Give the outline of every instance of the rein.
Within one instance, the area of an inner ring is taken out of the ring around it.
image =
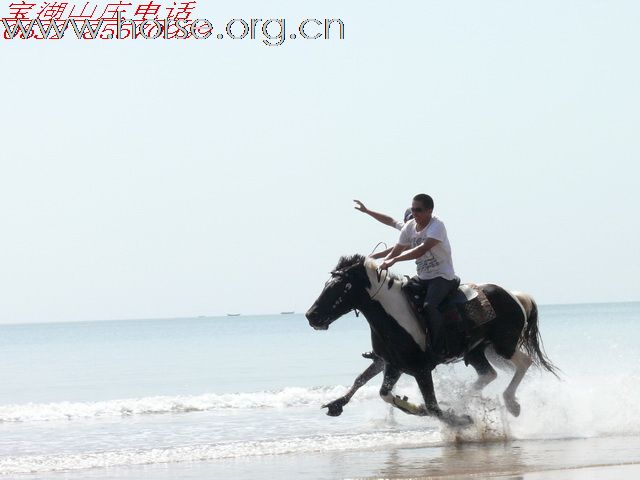
[[[376,270],[377,279],[380,284],[378,288],[374,294],[370,298],[372,301],[380,291],[382,287],[385,283],[388,275],[388,271],[385,271],[384,278],[383,282],[381,280],[383,275],[381,270]],[[378,242],[369,255],[369,256],[373,255],[380,245],[384,245],[385,249],[389,248],[385,242]],[[353,310],[356,316],[359,317],[360,312],[355,308]]]
[[[388,276],[389,275],[388,270],[380,270],[376,269],[376,275],[377,279],[380,284],[378,288],[374,294],[370,297],[372,301],[377,295],[380,291],[384,285]],[[383,274],[384,271],[384,279],[381,281]]]
[[[387,244],[384,242],[378,242],[378,243],[374,248],[369,255],[370,257],[373,254],[380,245],[384,245],[385,249],[388,248]]]
[[[376,273],[377,279],[380,284],[380,285],[374,294],[370,298],[373,300],[377,295],[386,281],[386,277],[388,276],[388,271],[385,271],[385,276],[384,281],[381,282],[382,274],[382,270],[376,270]],[[377,244],[369,255],[370,256],[375,252],[380,245],[384,245],[385,249],[389,248],[385,242],[378,242],[378,244]]]

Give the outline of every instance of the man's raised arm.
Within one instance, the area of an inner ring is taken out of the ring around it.
[[[361,201],[357,200],[353,200],[356,204],[355,209],[367,214],[378,221],[393,228],[397,228],[398,222],[390,216],[377,212],[368,209]]]

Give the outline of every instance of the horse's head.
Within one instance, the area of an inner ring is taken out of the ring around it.
[[[332,322],[358,306],[362,295],[366,295],[366,289],[370,284],[364,265],[365,258],[360,255],[354,255],[350,257],[341,257],[339,263],[331,273],[331,277],[326,283],[319,297],[307,312],[306,317],[313,328],[319,330],[326,330]]]

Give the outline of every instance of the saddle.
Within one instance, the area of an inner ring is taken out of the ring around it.
[[[469,352],[482,340],[477,328],[490,322],[496,318],[495,310],[482,290],[477,284],[460,284],[460,280],[456,277],[458,284],[438,307],[444,318],[443,330],[447,347],[446,355],[450,358],[446,361],[451,361]],[[408,279],[404,284],[402,289],[423,328],[428,331],[423,307],[424,299],[426,295],[426,291],[422,284],[412,279]]]

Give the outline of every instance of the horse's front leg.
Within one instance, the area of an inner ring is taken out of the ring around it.
[[[394,396],[392,393],[393,388],[399,379],[401,375],[401,371],[395,367],[387,363],[384,367],[384,376],[382,385],[379,392],[380,395],[384,401],[392,405],[397,406],[394,402]]]
[[[322,408],[328,408],[327,415],[332,416],[339,416],[343,412],[343,408],[350,400],[357,390],[382,371],[385,363],[383,359],[377,356],[366,357],[371,358],[373,362],[364,372],[357,377],[349,391],[343,396],[322,406]]]
[[[417,382],[425,402],[424,415],[429,415],[434,416],[444,422],[451,426],[466,426],[472,424],[473,421],[469,415],[456,415],[453,411],[449,410],[443,412],[439,406],[435,394],[431,370],[426,370],[415,376]]]

